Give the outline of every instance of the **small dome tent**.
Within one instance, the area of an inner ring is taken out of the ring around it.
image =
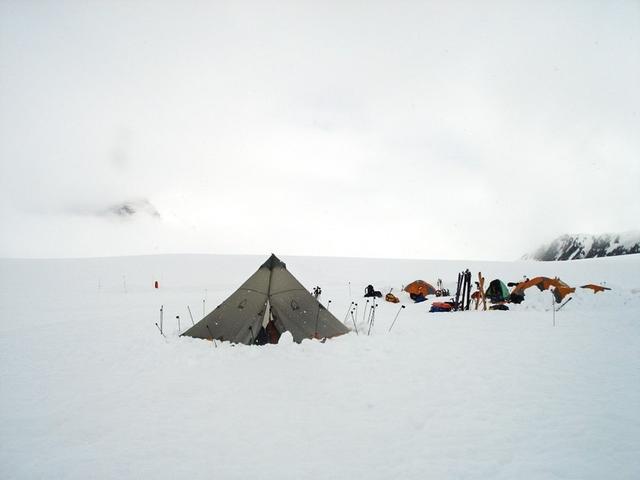
[[[405,286],[404,291],[412,295],[420,295],[425,297],[428,295],[432,295],[436,293],[436,289],[428,283],[422,280],[416,280]]]
[[[497,303],[504,302],[508,300],[510,294],[508,289],[506,285],[499,279],[493,279],[490,283],[485,293],[485,297],[489,299],[491,303]]]

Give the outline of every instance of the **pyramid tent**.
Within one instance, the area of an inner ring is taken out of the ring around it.
[[[347,333],[350,331],[309,293],[307,289],[288,271],[285,264],[272,254],[270,258],[230,296],[220,305],[182,335],[190,337],[246,344],[257,343],[258,338],[267,330],[275,327],[278,336],[286,331],[290,332],[295,342],[299,343],[306,338],[329,338]]]

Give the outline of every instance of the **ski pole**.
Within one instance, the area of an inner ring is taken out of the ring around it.
[[[180,334],[181,329],[180,320],[180,316],[178,315],[176,315],[176,317],[178,325],[178,334]]]
[[[314,338],[318,338],[318,328],[319,318],[320,308],[321,306],[319,302],[317,302],[317,310],[315,323]]]
[[[367,309],[369,302],[368,298],[366,301],[366,302],[363,312],[363,319],[362,321],[364,322]]]
[[[353,322],[355,331],[358,336],[359,334],[357,328],[356,321],[353,314],[353,310],[351,310],[350,313],[351,313],[351,317]]]
[[[158,329],[160,332],[162,336],[166,338],[166,337],[163,333],[160,326],[159,326],[157,322],[155,324]]]
[[[389,333],[390,332],[394,325],[399,315],[399,314],[405,307],[403,304],[400,309],[398,311],[389,329]]]
[[[369,313],[367,317],[367,322],[370,326],[371,323],[374,310],[374,303],[373,301],[369,309]],[[364,317],[363,318],[364,320]]]
[[[560,310],[562,308],[574,298],[572,297],[569,298],[562,304],[556,309],[556,312]]]
[[[327,311],[329,311],[330,305],[332,301],[333,300],[328,300],[327,305]]]
[[[159,329],[160,327],[160,333],[163,334],[163,305],[161,305],[160,314],[160,324]]]
[[[192,322],[192,326],[195,325],[190,307],[191,306],[187,305],[188,313],[189,311],[190,318]]]
[[[370,310],[371,313],[372,311],[371,315],[368,332],[367,335],[369,336],[373,325],[374,323],[375,314],[375,310],[377,306],[377,304],[373,304]]]
[[[371,334],[371,330],[375,321],[376,317],[376,311],[378,308],[378,304],[376,303],[372,305],[371,308],[373,311],[371,314],[371,321],[369,324],[369,330],[367,333],[367,335]]]

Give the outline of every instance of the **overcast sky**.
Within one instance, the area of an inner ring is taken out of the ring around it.
[[[0,257],[96,256],[165,253],[210,253],[490,259],[512,259],[565,232],[603,233],[639,229],[640,210],[640,1],[427,2],[317,1],[312,2],[0,1]]]

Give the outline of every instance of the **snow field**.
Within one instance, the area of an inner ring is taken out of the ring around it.
[[[342,321],[352,300],[359,302],[359,332],[330,340],[247,347],[177,337],[175,315],[180,315],[183,328],[191,324],[185,305],[190,305],[196,321],[202,316],[202,298],[206,295],[208,312],[228,296],[265,260],[261,257],[169,256],[74,260],[0,260],[0,478],[272,478],[439,478],[632,479],[640,475],[640,278],[640,255],[561,263],[424,261],[282,257],[289,269],[306,287],[323,286],[323,304],[332,299],[330,310]],[[427,313],[430,302],[415,305],[399,289],[417,277],[433,283],[440,277],[453,292],[457,272],[467,267],[491,280],[516,281],[524,275],[558,275],[573,286],[604,281],[615,290],[595,295],[583,289],[556,315],[557,327],[552,327],[551,294],[529,289],[524,303],[507,312]],[[405,305],[391,333],[387,331],[400,306],[380,301],[371,337],[364,334],[362,289],[369,283],[385,293],[392,287]],[[166,340],[156,330],[160,305],[164,305]],[[154,279],[160,280],[160,290],[152,289]]]

